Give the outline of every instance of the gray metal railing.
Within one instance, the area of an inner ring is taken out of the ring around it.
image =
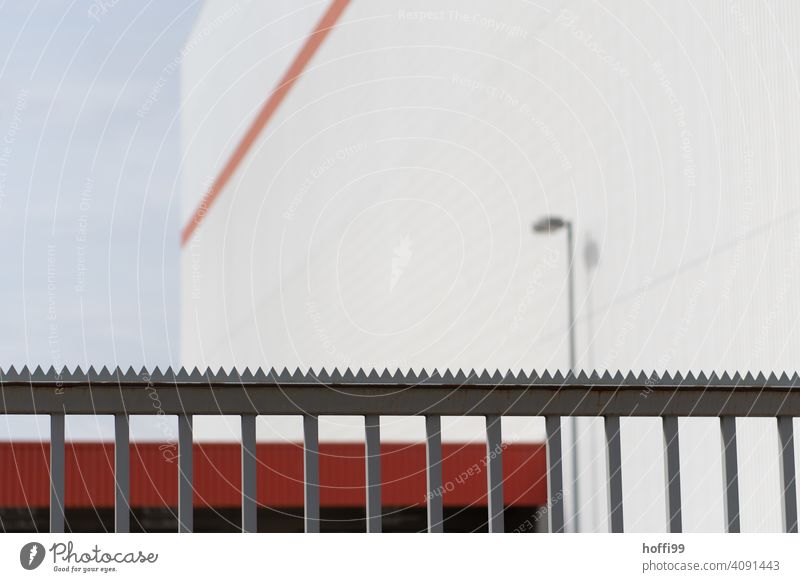
[[[489,532],[503,532],[502,416],[541,416],[545,418],[547,449],[548,516],[550,532],[564,532],[561,423],[564,416],[602,416],[605,424],[610,531],[623,532],[623,507],[620,417],[660,417],[663,423],[668,531],[682,532],[678,417],[719,417],[723,449],[724,495],[727,532],[740,532],[736,424],[736,417],[771,417],[777,420],[782,491],[783,524],[785,532],[798,532],[792,417],[800,416],[800,376],[785,376],[671,375],[549,374],[430,373],[324,372],[213,372],[109,370],[61,371],[0,370],[1,414],[49,414],[51,423],[50,474],[50,530],[64,531],[64,434],[66,414],[113,415],[115,419],[115,527],[117,532],[129,532],[129,415],[169,414],[178,416],[179,488],[178,520],[180,532],[192,532],[192,420],[194,415],[241,415],[242,436],[242,532],[256,532],[256,488],[255,421],[257,415],[302,415],[304,440],[305,530],[319,532],[318,416],[323,415],[362,415],[365,419],[366,451],[366,507],[368,532],[381,532],[380,415],[425,416],[426,424],[428,531],[443,532],[442,497],[433,493],[442,488],[441,416],[484,416],[486,420],[488,509]]]

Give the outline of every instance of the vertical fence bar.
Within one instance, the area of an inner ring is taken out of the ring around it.
[[[178,440],[179,478],[178,501],[178,533],[189,533],[193,531],[193,421],[192,415],[182,414],[178,416]]]
[[[736,418],[732,416],[724,416],[720,418],[723,456],[724,502],[725,507],[726,529],[727,533],[740,533],[740,516],[738,482],[738,466],[736,432]]]
[[[320,533],[320,505],[319,482],[318,435],[318,416],[306,415],[303,418],[304,440],[304,516],[305,532],[310,533]]]
[[[257,481],[256,472],[257,468],[256,445],[256,415],[250,414],[241,415],[241,432],[242,436],[241,455],[241,469],[242,519],[241,528],[243,533],[257,533]]]
[[[487,456],[488,520],[488,527],[489,533],[504,533],[504,506],[503,483],[501,415],[488,415],[486,419],[487,443]]]
[[[114,449],[115,469],[115,532],[120,533],[128,533],[130,529],[130,450],[129,423],[129,417],[124,413],[114,415],[115,427],[115,444]]]
[[[562,461],[561,426],[561,416],[547,416],[545,420],[546,424],[547,446],[546,445],[547,467],[548,501],[548,512],[549,532],[554,533],[565,533],[565,522]]]
[[[441,416],[426,416],[426,429],[427,487],[427,509],[428,533],[441,533],[445,530],[443,526],[442,473],[441,423]]]
[[[623,512],[622,473],[620,427],[620,419],[617,415],[604,417],[606,443],[607,449],[608,477],[609,521],[611,533],[622,533],[624,529]]]
[[[366,529],[368,533],[380,533],[382,529],[381,471],[380,446],[380,417],[376,415],[365,415],[365,422],[366,504]]]
[[[50,533],[63,533],[65,529],[64,504],[65,447],[65,415],[61,413],[50,414]]]
[[[779,439],[781,450],[781,460],[782,508],[784,531],[788,533],[798,533],[798,518],[797,507],[795,462],[793,436],[793,417],[779,416],[777,420]]]
[[[668,416],[662,418],[664,441],[665,472],[666,480],[667,517],[668,533],[682,533],[682,513],[680,467],[679,434],[678,417]]]

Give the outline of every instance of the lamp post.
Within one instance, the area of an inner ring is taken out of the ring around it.
[[[557,216],[544,216],[533,224],[533,231],[538,234],[552,234],[565,228],[567,237],[567,266],[568,288],[568,331],[569,353],[569,369],[576,374],[575,317],[574,253],[573,226],[571,221]],[[576,416],[571,416],[572,448],[572,492],[574,501],[572,521],[575,533],[579,531],[579,504],[578,493],[579,489],[578,470],[577,427],[577,420]]]

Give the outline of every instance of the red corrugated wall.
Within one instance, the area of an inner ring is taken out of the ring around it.
[[[49,503],[48,475],[49,443],[0,443],[0,507],[47,507]],[[67,443],[65,489],[67,507],[112,507],[114,502],[113,477],[113,443]],[[195,443],[194,448],[194,505],[200,507],[230,507],[240,505],[240,447],[235,444]],[[173,444],[131,444],[131,505],[137,507],[177,506],[177,449]],[[258,444],[258,499],[260,504],[273,507],[301,507],[303,503],[303,450],[301,444]],[[320,447],[321,504],[326,507],[345,507],[364,506],[364,445],[323,443]],[[425,506],[425,447],[421,444],[382,444],[381,451],[382,496],[384,506]],[[443,444],[443,503],[448,506],[486,505],[485,446],[478,444]],[[547,502],[545,446],[536,444],[506,445],[503,455],[505,504],[510,505],[539,506]]]

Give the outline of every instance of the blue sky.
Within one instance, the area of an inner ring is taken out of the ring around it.
[[[0,309],[0,364],[84,365],[99,364],[163,365],[178,360],[178,252],[179,70],[164,70],[178,56],[200,6],[198,1],[142,2],[122,1],[24,2],[0,2],[0,232],[3,263]]]
[[[0,1],[0,256],[3,265],[0,298],[0,366],[19,365],[104,365],[163,366],[178,361],[179,215],[180,69],[168,66],[175,61],[201,6],[198,0],[149,1],[115,0],[44,2]]]

